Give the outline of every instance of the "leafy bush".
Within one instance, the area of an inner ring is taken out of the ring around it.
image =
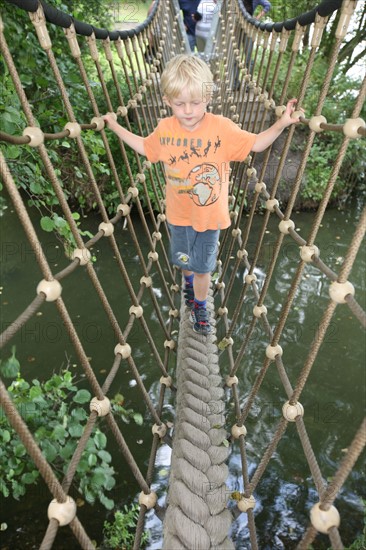
[[[104,543],[102,547],[115,550],[128,550],[132,549],[134,543],[136,527],[138,518],[139,508],[138,504],[132,504],[130,508],[125,504],[122,511],[116,511],[114,514],[114,519],[113,523],[106,521],[104,524]],[[148,533],[144,532],[142,536],[141,543],[141,548],[143,548],[148,540]]]
[[[344,137],[342,133],[331,131],[327,131],[316,134],[307,164],[300,194],[300,206],[309,205],[316,206],[322,198],[340,146]],[[353,139],[349,141],[345,156],[331,198],[331,202],[342,206],[349,197],[356,194],[365,193],[365,164],[362,139]],[[322,114],[330,124],[342,124],[352,116],[357,91],[360,87],[360,80],[342,72],[342,66],[338,66],[333,76],[327,97],[322,108]],[[314,115],[322,88],[329,61],[326,57],[318,55],[314,63],[303,104],[307,119]],[[304,67],[308,61],[309,51],[305,49],[296,59],[288,89],[287,97],[298,97],[299,85],[303,79]],[[293,140],[291,147],[301,151],[306,140],[308,130],[300,126],[295,130],[298,138]],[[285,79],[289,57],[289,52],[285,52],[280,69],[277,89],[281,91],[281,84]],[[360,115],[364,120],[366,113],[366,106]],[[274,66],[270,70],[273,75]]]
[[[20,376],[20,367],[13,348],[11,357],[0,365],[0,372],[5,377],[15,378],[8,389],[14,404],[31,431],[45,458],[52,466],[57,476],[61,479],[66,472],[68,462],[72,457],[83,431],[89,414],[85,408],[92,396],[88,390],[78,388],[70,371],[66,370],[59,374],[53,374],[49,380],[41,382],[35,378],[30,384]],[[74,478],[75,487],[88,503],[93,504],[97,499],[109,510],[114,507],[114,501],[105,494],[115,486],[115,472],[111,464],[112,458],[107,449],[107,436],[95,426],[83,453]],[[6,416],[2,413],[0,417],[0,491],[4,497],[12,495],[16,500],[25,495],[27,486],[36,482],[40,475],[33,462],[27,458],[27,452],[19,437],[10,425]],[[112,402],[113,410],[125,423],[133,419],[137,424],[142,425],[142,416],[131,409],[126,409],[122,406],[123,397],[119,393]]]
[[[33,27],[26,12],[6,4],[4,8],[5,33],[26,95],[37,123],[44,132],[53,133],[62,131],[68,119],[59,89],[54,77],[47,57],[39,45]],[[54,231],[64,245],[67,252],[75,247],[69,226],[59,211],[56,194],[40,159],[38,150],[27,146],[18,146],[4,143],[3,152],[17,185],[28,198],[28,205],[37,208],[41,214],[41,228],[47,231]],[[97,202],[75,141],[68,139],[46,141],[47,150],[66,199],[76,213],[97,209]],[[69,51],[61,28],[49,26],[55,56],[77,121],[81,123],[89,123],[94,114],[77,66]],[[107,159],[105,148],[98,132],[90,130],[82,132],[82,140],[89,159],[95,179],[109,214],[114,215],[120,200]],[[0,62],[0,94],[3,99],[0,105],[0,114],[2,121],[2,131],[15,136],[21,135],[24,128],[28,125],[5,62]],[[71,0],[53,0],[53,5],[86,21],[108,26],[109,17],[100,19],[101,13],[108,13],[109,3],[96,1],[80,3],[76,6]],[[101,113],[108,111],[102,87],[94,64],[87,54],[84,61],[91,86]],[[117,138],[109,132],[112,153],[124,193],[131,184],[128,177]],[[107,89],[114,109],[119,105],[118,95],[107,62],[102,60]],[[118,84],[125,103],[130,99],[130,93],[122,71],[117,71]],[[132,174],[138,173],[135,154],[130,148],[125,147]],[[158,203],[147,182],[149,196],[157,210]],[[81,50],[88,49],[85,40],[79,39]],[[141,192],[140,200],[146,205],[146,200]],[[132,131],[138,130],[131,119]],[[24,36],[27,41],[27,49],[23,47]]]

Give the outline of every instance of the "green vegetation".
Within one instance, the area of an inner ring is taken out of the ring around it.
[[[13,347],[11,357],[6,362],[0,362],[0,372],[3,377],[14,378],[8,389],[11,399],[33,435],[46,460],[51,464],[55,473],[61,481],[66,472],[67,466],[72,457],[84,429],[89,413],[88,405],[92,397],[89,391],[78,387],[74,377],[69,370],[65,370],[43,382],[36,379],[29,383],[20,375],[20,366]],[[108,450],[107,436],[96,426],[91,434],[76,471],[72,489],[84,497],[89,504],[93,504],[97,500],[110,511],[114,506],[114,501],[106,494],[114,488],[116,482],[114,469],[111,465],[112,457]],[[28,486],[37,482],[40,475],[19,437],[9,423],[6,416],[3,412],[0,416],[0,491],[4,497],[13,496],[16,500],[25,495]],[[141,426],[143,420],[141,414],[123,407],[123,396],[118,393],[112,401],[114,415],[125,422],[133,421]]]
[[[25,91],[38,124],[47,133],[61,132],[68,121],[67,113],[45,52],[40,48],[27,13],[11,5],[5,4],[3,17],[6,36]],[[69,226],[58,209],[58,199],[49,177],[40,161],[38,151],[30,147],[4,144],[4,153],[16,182],[28,199],[28,204],[39,209],[41,214],[41,228],[47,231],[55,231],[68,253],[75,245]],[[89,236],[82,227],[80,214],[97,208],[95,197],[75,141],[68,139],[47,141],[47,150],[64,193],[74,213],[74,217],[82,235]],[[338,66],[323,113],[330,123],[341,123],[352,115],[354,100],[353,91],[360,86],[347,72],[360,56],[353,56],[352,45],[356,39],[361,40],[364,32],[362,23],[365,10],[360,10],[359,23],[349,41],[342,46],[342,62]],[[323,196],[325,186],[334,163],[334,153],[338,148],[343,136],[335,131],[317,134],[304,178],[301,193],[301,204],[315,206]],[[89,123],[94,114],[74,59],[69,55],[62,29],[50,25],[53,48],[77,120],[82,123]],[[94,176],[109,214],[113,215],[120,200],[107,159],[106,152],[100,135],[93,131],[83,131],[83,143],[91,163]],[[75,3],[71,0],[51,0],[51,4],[77,18],[99,26],[113,28],[112,17],[126,23],[125,3],[94,0]],[[365,170],[361,152],[361,140],[351,140],[331,200],[342,205],[350,195],[364,191],[361,187]],[[27,123],[6,65],[3,61],[0,65],[0,93],[3,98],[0,108],[3,131],[13,135],[21,135]],[[335,35],[337,16],[325,36],[311,78],[304,104],[307,114],[315,111]],[[308,2],[300,1],[294,6],[273,0],[270,17],[279,20],[293,17],[309,9]],[[108,110],[102,87],[93,63],[87,55],[85,63],[89,81],[101,114]],[[112,153],[123,189],[127,192],[130,182],[117,138],[109,135]],[[288,97],[297,96],[308,54],[307,37],[305,37],[303,52],[299,57],[291,79]],[[108,63],[100,57],[108,91],[114,108],[120,104]],[[130,91],[120,69],[117,74],[119,88],[126,105],[130,97]],[[133,5],[134,12],[131,16],[141,21],[145,18],[149,4],[142,2]],[[160,191],[157,197],[150,181],[147,181],[147,193],[154,209],[159,210]],[[138,171],[136,154],[126,146],[127,157],[134,177]],[[280,88],[285,76],[290,54],[285,52],[276,90]],[[86,40],[80,39],[81,50],[87,50]],[[130,119],[132,130],[139,131],[133,118]],[[140,198],[146,206],[147,202],[142,192]],[[137,72],[135,66],[130,66],[131,74]],[[120,60],[116,58],[116,67],[120,67]],[[26,37],[27,48],[22,47]]]
[[[316,134],[307,163],[300,193],[300,208],[316,207],[322,199],[339,150],[344,137],[343,132],[325,131]],[[342,207],[351,196],[366,192],[365,181],[365,162],[363,152],[364,144],[362,139],[350,139],[347,148],[331,197],[330,204]],[[347,119],[352,117],[356,96],[355,90],[360,90],[360,80],[344,72],[342,65],[337,65],[322,111],[323,115],[329,124],[343,124]],[[310,118],[316,111],[329,61],[323,55],[318,55],[315,60],[303,103],[306,118]],[[297,57],[293,70],[287,93],[287,99],[298,96],[303,77],[304,67],[309,57],[309,50],[304,50],[303,54]],[[306,142],[309,130],[305,127],[298,126],[291,148],[292,151],[302,153]],[[285,80],[291,52],[286,51],[283,56],[278,78],[278,83],[275,89],[275,98],[279,97],[282,84]],[[365,120],[366,112],[365,105],[360,115]],[[274,71],[275,63],[270,70],[271,77]]]
[[[135,534],[139,511],[139,506],[136,504],[132,504],[129,508],[126,504],[121,511],[116,511],[114,514],[114,520],[112,523],[105,521],[103,530],[104,538],[103,548],[118,550],[128,550],[132,549],[135,538]],[[144,548],[149,537],[147,532],[144,532],[141,541],[141,548]]]
[[[351,545],[346,548],[346,550],[365,550],[366,546],[366,501],[362,500],[363,507],[364,511],[364,527],[362,532],[355,540]]]
[[[62,131],[68,120],[66,109],[46,55],[39,45],[27,13],[11,5],[5,4],[4,9],[5,34],[35,119],[44,132],[55,133]],[[47,231],[55,231],[67,252],[74,247],[74,241],[68,224],[59,211],[59,202],[49,176],[40,160],[39,151],[30,147],[4,144],[3,151],[17,185],[28,198],[28,205],[39,209],[41,216],[41,228]],[[75,141],[68,139],[58,139],[47,142],[47,151],[64,194],[69,203],[82,235],[90,236],[81,227],[80,214],[96,209],[97,205],[88,175]],[[49,30],[57,63],[63,79],[77,120],[81,123],[89,123],[94,114],[77,65],[69,53],[62,29],[50,25]],[[115,215],[117,205],[121,202],[107,159],[107,155],[100,134],[94,131],[83,131],[83,143],[92,167],[93,173],[109,214]],[[23,129],[28,125],[7,67],[2,60],[0,64],[0,93],[3,100],[0,106],[0,114],[3,131],[12,135],[22,135]],[[98,26],[112,26],[110,18],[105,16],[110,6],[109,2],[94,1],[78,3],[53,1],[55,6],[83,20],[94,23]],[[85,66],[100,113],[108,112],[106,99],[93,62],[87,54]],[[118,140],[115,136],[109,135],[112,154],[124,193],[132,183],[127,174]],[[105,60],[102,65],[110,98],[115,111],[120,103],[108,64]],[[123,77],[123,72],[118,70],[117,75],[120,92],[126,104],[130,98],[130,91]],[[138,171],[136,156],[132,149],[126,148],[127,158],[134,177]],[[149,197],[154,201],[154,207],[158,208],[157,200],[152,190],[148,188]],[[79,41],[82,51],[87,49],[85,40],[81,37]],[[133,118],[130,122],[133,131],[138,131]],[[117,58],[115,67],[120,68],[121,62]],[[146,205],[146,200],[141,192],[141,202]],[[27,48],[22,47],[26,36]],[[131,72],[137,70],[131,66]]]

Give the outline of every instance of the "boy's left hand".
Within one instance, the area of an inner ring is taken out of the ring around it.
[[[300,121],[300,117],[304,115],[304,109],[301,108],[297,110],[297,114],[300,116],[293,116],[293,115],[296,111],[295,107],[297,102],[297,98],[292,98],[294,99],[289,100],[286,106],[286,108],[281,118],[281,122],[283,122],[285,126],[285,127],[298,122]]]

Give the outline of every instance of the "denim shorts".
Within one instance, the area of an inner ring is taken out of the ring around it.
[[[220,230],[207,230],[203,232],[198,232],[189,226],[176,226],[169,223],[169,228],[171,236],[171,258],[172,264],[178,266],[179,268],[197,273],[211,273],[215,268],[218,249],[218,243]]]

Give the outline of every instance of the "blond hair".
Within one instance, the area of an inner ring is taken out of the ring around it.
[[[213,87],[213,76],[210,69],[206,63],[197,56],[185,54],[180,54],[171,59],[167,64],[161,76],[160,86],[163,95],[169,99],[173,99],[179,96],[183,89],[187,90],[192,98],[202,97],[206,102],[211,98]]]

